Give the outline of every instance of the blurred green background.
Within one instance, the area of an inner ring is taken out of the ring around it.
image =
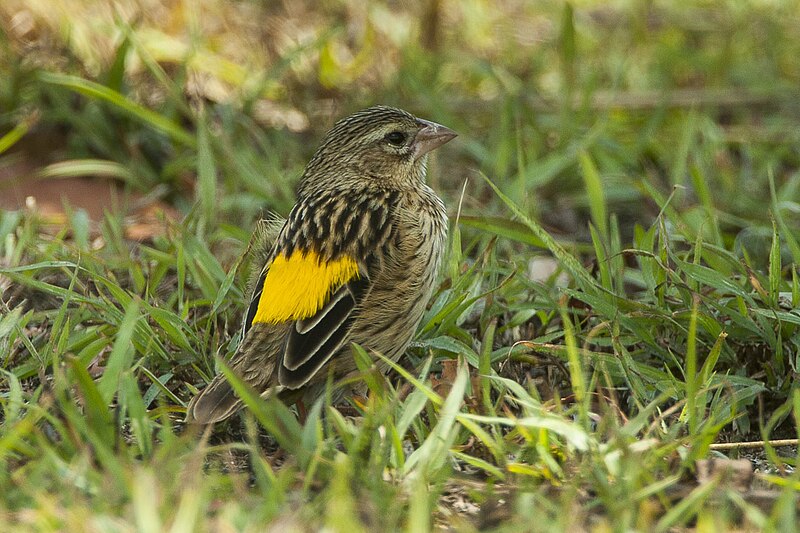
[[[685,220],[699,230],[711,206],[727,240],[748,226],[770,227],[764,204],[769,201],[768,172],[774,176],[780,200],[792,202],[796,196],[800,69],[798,2],[518,2],[457,1],[399,2],[95,2],[60,0],[5,0],[0,8],[3,29],[0,92],[0,132],[21,128],[27,133],[4,158],[5,174],[21,180],[50,164],[90,159],[115,162],[125,168],[104,169],[150,199],[162,199],[185,214],[198,199],[206,215],[247,227],[264,207],[285,213],[293,201],[292,186],[321,135],[337,117],[375,103],[395,105],[450,126],[461,133],[460,141],[438,157],[432,180],[453,207],[466,178],[463,213],[499,214],[498,203],[475,173],[485,173],[529,212],[557,230],[585,239],[590,206],[580,165],[595,167],[608,206],[628,228],[635,221],[650,222],[661,208],[653,198],[667,197],[675,185],[683,187],[672,206],[687,211]],[[207,129],[214,156],[205,184],[196,151],[198,121]],[[107,91],[103,99],[91,88],[53,72],[92,81]],[[15,154],[30,163],[19,172],[7,170]],[[55,175],[82,173],[77,163],[56,168]]]

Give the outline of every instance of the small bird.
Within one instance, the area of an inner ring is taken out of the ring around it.
[[[446,245],[447,217],[444,203],[425,182],[427,154],[457,136],[453,130],[392,107],[376,106],[355,113],[335,123],[301,175],[296,202],[271,245],[263,244],[263,259],[244,318],[242,340],[228,365],[234,373],[264,396],[319,396],[331,371],[336,379],[350,375],[358,370],[349,349],[352,342],[395,361],[406,351],[430,299]],[[239,409],[242,403],[221,373],[188,404],[186,421],[207,424],[226,419]]]

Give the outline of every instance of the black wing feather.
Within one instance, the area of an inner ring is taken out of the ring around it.
[[[369,286],[368,280],[361,278],[347,283],[334,293],[329,302],[314,316],[297,322],[287,336],[282,363],[279,372],[279,382],[289,388],[298,388],[307,383],[317,372],[343,345],[355,319],[353,311],[363,298]]]

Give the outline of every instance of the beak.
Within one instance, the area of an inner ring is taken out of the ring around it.
[[[417,134],[414,140],[414,159],[417,160],[429,152],[441,146],[456,137],[458,135],[452,130],[439,124],[421,119],[417,119],[419,123],[423,126]]]

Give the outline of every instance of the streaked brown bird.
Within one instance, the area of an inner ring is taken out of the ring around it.
[[[376,106],[355,113],[336,123],[306,167],[300,180],[297,201],[273,242],[261,245],[264,263],[258,274],[244,319],[242,340],[228,366],[242,379],[264,395],[277,394],[319,395],[330,372],[338,379],[357,371],[350,349],[351,342],[395,360],[402,356],[413,336],[431,296],[446,245],[447,219],[444,203],[425,182],[427,154],[457,136],[452,130],[395,108]],[[188,404],[187,421],[206,424],[226,419],[242,405],[226,378],[220,374]]]

